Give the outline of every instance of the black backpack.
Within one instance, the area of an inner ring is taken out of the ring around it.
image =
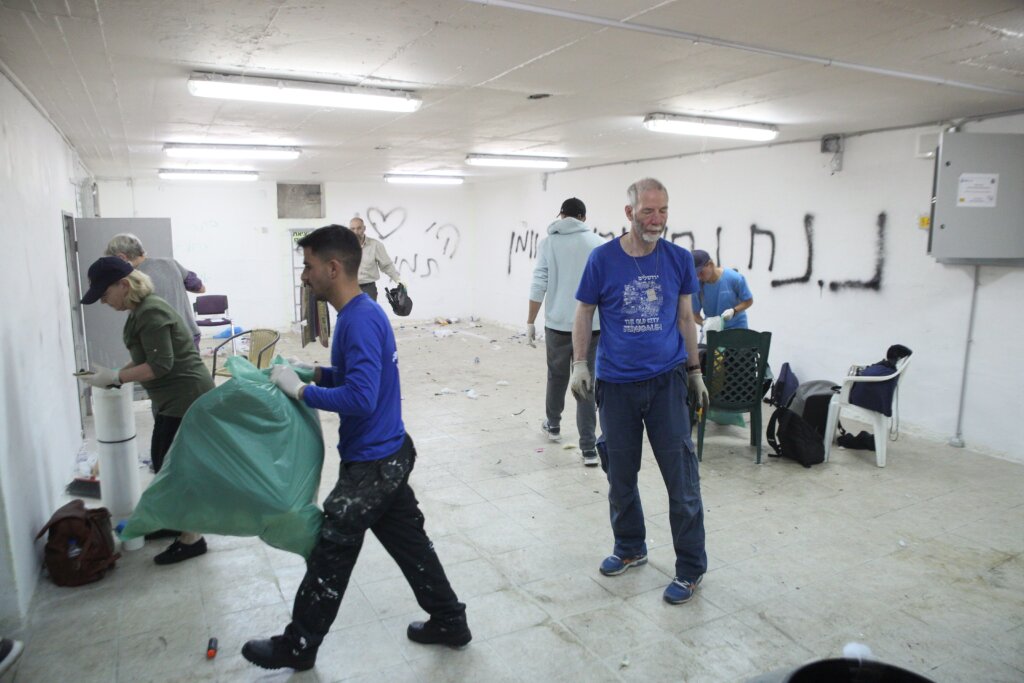
[[[772,457],[783,457],[795,460],[806,468],[824,462],[824,447],[823,436],[801,416],[786,407],[778,407],[771,416],[767,428],[766,438],[773,451],[767,454]]]
[[[783,405],[799,415],[823,437],[825,434],[828,410],[832,397],[842,389],[829,380],[816,380],[801,383],[794,393],[789,403]]]

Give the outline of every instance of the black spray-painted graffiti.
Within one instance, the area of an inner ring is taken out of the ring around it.
[[[442,254],[448,256],[449,259],[453,258],[460,241],[461,237],[460,233],[457,227],[450,223],[446,223],[439,226],[433,222],[425,231],[428,235],[434,230],[434,235],[437,240],[444,240],[444,244],[442,248]]]
[[[748,265],[748,270],[753,268],[754,247],[756,235],[766,235],[770,237],[771,247],[770,258],[768,268],[769,272],[773,271],[776,245],[774,233],[771,231],[758,228],[756,224],[751,224],[750,229],[750,251]]]
[[[885,237],[887,217],[885,211],[877,215],[876,254],[874,276],[868,280],[830,281],[827,286],[835,293],[844,289],[868,289],[880,292],[885,257]],[[806,213],[803,218],[804,235],[807,255],[804,273],[798,276],[771,280],[772,287],[811,283],[814,261],[814,214]],[[526,230],[521,234],[511,232],[508,255],[508,273],[511,273],[512,256],[520,252],[532,259],[536,257],[539,234],[531,230]],[[754,254],[758,236],[767,236],[770,248],[767,270],[773,273],[776,250],[776,236],[774,231],[750,224],[750,244],[748,269],[752,270],[754,266]],[[675,243],[681,240],[687,240],[691,251],[696,247],[696,239],[693,231],[670,232],[667,228],[663,236]],[[721,246],[722,226],[717,226],[715,234],[715,262],[721,264]],[[608,240],[627,234],[627,228],[623,226],[617,235],[615,231],[603,232],[597,228],[593,228],[594,233]],[[819,278],[816,282],[822,290],[825,285],[825,281]]]
[[[398,207],[386,212],[374,207],[369,207],[366,213],[366,220],[374,230],[381,241],[385,240],[393,234],[404,225],[407,215],[406,209]]]
[[[508,253],[508,274],[511,274],[512,255],[516,253],[525,253],[531,260],[536,258],[538,245],[540,238],[540,234],[533,230],[526,230],[521,236],[513,230],[510,235],[510,239]]]
[[[617,236],[614,230],[607,232],[601,232],[598,228],[594,227],[593,232],[604,239],[609,240],[613,239],[619,236],[625,235],[627,232],[627,228],[623,226]]]
[[[381,242],[385,242],[406,224],[407,210],[401,206],[385,211],[377,207],[369,207],[366,212],[366,221]],[[440,273],[438,258],[417,252],[411,258],[395,255],[393,259],[396,267],[400,274],[406,272],[425,278]],[[445,256],[449,259],[453,258],[461,240],[461,233],[455,224],[431,222],[424,232],[427,236],[431,234],[441,247],[441,256]]]
[[[693,231],[684,231],[680,232],[676,232],[671,234],[670,242],[674,243],[678,243],[679,238],[688,237],[689,241],[689,250],[692,252],[695,248],[695,237]]]
[[[878,214],[876,224],[877,228],[875,273],[871,280],[858,280],[833,281],[828,284],[831,291],[838,291],[842,289],[870,289],[876,291],[881,289],[882,270],[884,263],[884,240],[887,218],[885,211]]]
[[[419,271],[419,254],[414,254],[411,262],[405,258],[398,258],[395,262],[396,267],[401,274],[406,269],[412,274],[417,274]],[[424,262],[424,271],[419,277],[428,277],[436,272],[440,266],[435,258],[426,258]]]
[[[792,278],[772,280],[771,283],[772,287],[776,287],[793,284],[809,282],[813,270],[814,234],[813,226],[814,218],[812,214],[809,213],[804,215],[804,230],[807,247],[807,258],[806,267],[804,275]],[[773,251],[774,257],[774,235],[772,235]]]

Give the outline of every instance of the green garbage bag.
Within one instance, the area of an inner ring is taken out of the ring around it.
[[[186,413],[163,466],[143,495],[120,536],[126,540],[163,528],[236,536],[258,536],[271,546],[308,557],[314,547],[323,518],[316,502],[324,451],[323,437],[317,412],[289,398],[269,380],[269,369],[261,371],[240,355],[227,360],[232,379],[199,397]],[[278,356],[273,364],[286,363]]]

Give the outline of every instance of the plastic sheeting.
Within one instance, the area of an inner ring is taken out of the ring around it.
[[[307,557],[316,543],[323,515],[315,503],[325,448],[317,412],[289,398],[269,380],[269,369],[260,370],[238,355],[226,361],[233,378],[200,397],[188,410],[162,468],[142,496],[121,537],[126,540],[163,528],[237,536],[258,536],[271,546]],[[285,363],[279,356],[273,364]]]

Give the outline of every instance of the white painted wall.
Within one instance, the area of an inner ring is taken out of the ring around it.
[[[904,343],[916,352],[901,393],[900,412],[905,427],[944,440],[954,434],[974,267],[940,265],[926,254],[927,232],[917,227],[918,214],[928,214],[933,163],[913,157],[918,129],[870,135],[848,139],[842,172],[832,175],[816,142],[550,174],[545,191],[539,177],[477,186],[475,201],[486,223],[481,232],[479,262],[482,271],[495,274],[482,292],[491,301],[481,315],[520,326],[525,322],[529,281],[534,261],[534,235],[543,236],[564,198],[577,195],[588,205],[588,222],[604,233],[625,228],[625,190],[631,182],[648,175],[659,178],[671,191],[670,232],[693,231],[698,247],[716,253],[716,229],[721,226],[721,263],[746,275],[756,302],[749,314],[752,328],[773,331],[771,362],[775,368],[789,360],[803,380],[841,377],[852,362],[877,362],[892,343]],[[1024,420],[1024,410],[1016,397],[1022,374],[1012,348],[1024,334],[1024,323],[1014,304],[1024,296],[1024,269],[983,267],[963,429],[967,444],[1024,461],[1011,427]],[[887,214],[881,289],[829,289],[831,281],[870,280],[875,270],[876,223],[881,212]],[[807,248],[803,227],[805,214],[813,214],[814,240],[813,270],[808,283],[772,287],[772,280],[794,278],[806,272]],[[967,126],[970,132],[1024,132],[1024,116]],[[768,237],[758,236],[750,268],[750,225],[774,232],[777,246],[772,270]]]
[[[39,575],[42,542],[33,542],[34,536],[51,515],[64,485],[68,482],[82,440],[74,370],[74,357],[62,227],[62,211],[74,214],[76,206],[74,180],[80,173],[75,156],[54,128],[39,114],[6,77],[0,75],[0,216],[0,229],[4,246],[4,267],[0,269],[0,290],[5,293],[4,311],[0,318],[0,445],[0,631],[8,633],[15,629],[26,612]]]
[[[100,210],[103,217],[171,217],[175,258],[202,277],[209,293],[227,294],[234,319],[246,327],[288,328],[293,318],[289,229],[312,229],[333,222],[345,225],[356,214],[366,219],[368,236],[382,240],[406,283],[414,303],[413,318],[465,316],[471,312],[472,291],[466,287],[465,274],[472,271],[473,214],[470,191],[463,187],[415,187],[368,184],[324,183],[326,218],[314,220],[278,220],[275,183],[268,182],[244,183],[217,183],[107,180],[99,182]],[[389,312],[382,287],[392,285],[385,274],[378,283],[379,300]]]

